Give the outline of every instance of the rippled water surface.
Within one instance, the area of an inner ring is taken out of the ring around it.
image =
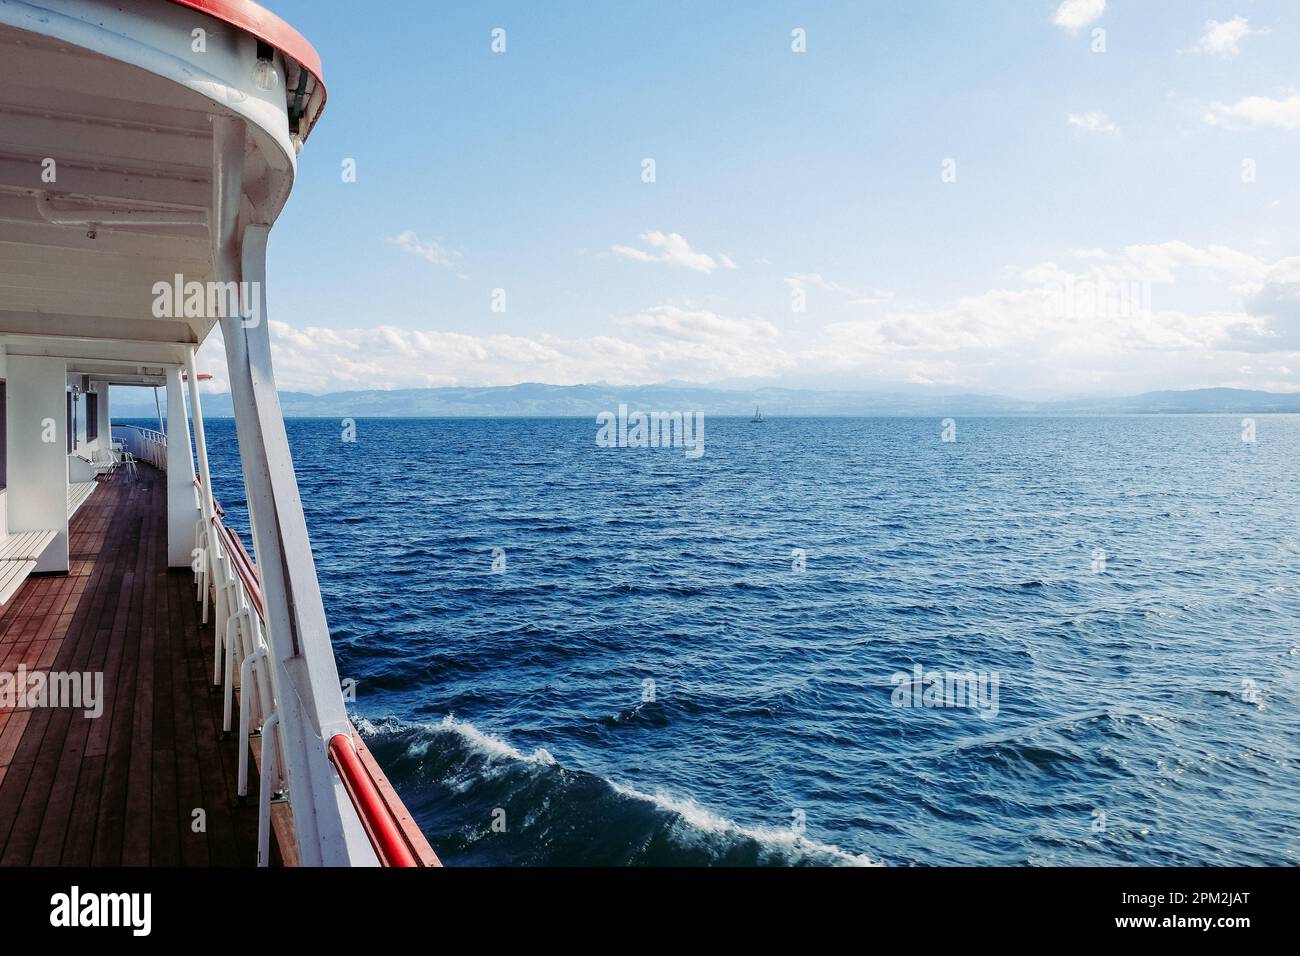
[[[1255,443],[1243,443],[1240,417],[963,419],[951,444],[933,419],[709,419],[702,458],[671,449],[597,448],[592,420],[359,420],[354,444],[333,420],[292,420],[288,424],[341,674],[359,681],[355,709],[389,775],[446,863],[1288,864],[1297,862],[1300,812],[1300,602],[1297,543],[1300,420],[1261,415]],[[895,673],[969,670],[997,680],[996,708],[895,707]],[[209,423],[216,489],[237,527],[245,520],[232,421]],[[504,572],[493,572],[493,548],[504,549]]]

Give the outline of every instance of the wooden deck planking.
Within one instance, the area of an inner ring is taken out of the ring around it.
[[[87,720],[80,710],[45,708],[0,712],[0,865],[234,865],[255,863],[256,801],[239,808],[233,804],[237,758],[235,739],[220,738],[221,697],[209,687],[213,635],[211,625],[199,625],[190,573],[166,569],[165,476],[143,464],[134,480],[120,473],[107,479],[79,509],[71,525],[71,569],[68,575],[30,577],[0,612],[0,670],[14,671],[19,664],[62,671],[104,673],[104,715]],[[206,831],[196,833],[192,825],[196,808],[206,812]]]

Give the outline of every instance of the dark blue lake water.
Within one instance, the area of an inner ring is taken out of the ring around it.
[[[948,864],[1295,864],[1300,858],[1300,526],[1300,419],[1259,416],[1255,442],[1243,442],[1241,417],[962,419],[950,444],[935,419],[709,419],[704,456],[692,460],[679,449],[599,448],[593,420],[358,420],[354,444],[334,419],[287,423],[341,673],[359,682],[355,709],[381,762],[447,864],[825,863]],[[232,421],[209,423],[216,489],[235,525],[246,531]]]

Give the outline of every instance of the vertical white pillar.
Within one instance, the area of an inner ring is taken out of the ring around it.
[[[191,567],[193,558],[195,524],[199,515],[197,495],[194,486],[195,471],[191,451],[189,428],[179,367],[168,368],[166,377],[167,399],[167,498],[168,524],[168,566],[172,568]]]
[[[101,381],[97,383],[98,427],[98,440],[100,449],[107,449],[111,447],[112,438],[111,429],[111,417],[109,407],[109,394],[111,386],[107,381]]]
[[[74,429],[73,441],[74,451],[84,457],[90,457],[90,450],[88,440],[88,423],[86,417],[88,402],[84,393],[78,386],[78,391],[72,394],[73,425]]]
[[[250,225],[244,235],[242,276],[256,285],[261,317],[255,326],[236,317],[221,319],[255,549],[263,586],[280,725],[284,735],[285,762],[301,858],[308,865],[374,862],[374,855],[339,778],[327,757],[328,742],[336,733],[351,733],[348,721],[272,371],[263,286],[267,227]]]
[[[213,519],[216,511],[206,441],[194,348],[189,348],[186,353],[186,373],[188,381],[195,450],[197,454],[200,486],[199,490],[199,505],[202,516],[203,534],[207,536],[204,554],[200,557],[209,573],[213,572],[211,540],[214,533]],[[222,645],[219,640],[214,643],[213,684],[218,686],[221,682]],[[208,619],[208,582],[211,578],[205,578],[202,599],[202,618],[205,624]],[[221,607],[220,589],[216,589],[217,609]],[[222,620],[222,613],[214,608],[217,622]]]
[[[206,525],[210,528],[210,523],[215,511],[213,500],[214,495],[207,451],[205,431],[195,358],[195,348],[189,348],[186,355],[186,373],[188,380],[191,415],[194,434],[194,443],[197,454],[199,477],[202,488],[199,496],[201,512]]]
[[[36,572],[69,571],[69,551],[67,501],[68,479],[66,408],[66,362],[61,359],[12,355],[7,357],[6,424],[8,487],[5,494],[9,534],[37,530],[55,530],[58,534],[37,562]]]
[[[214,116],[212,232],[216,281],[242,281],[257,299],[256,324],[233,315],[221,318],[250,521],[266,609],[272,681],[300,859],[303,865],[377,864],[377,860],[339,777],[328,758],[328,743],[335,734],[350,732],[272,370],[265,296],[267,225],[245,225],[239,221],[245,134],[243,120]]]

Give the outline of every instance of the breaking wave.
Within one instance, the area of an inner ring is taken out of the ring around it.
[[[767,865],[878,866],[871,858],[810,838],[792,828],[743,825],[690,799],[659,791],[652,794],[580,769],[564,767],[543,747],[529,752],[450,714],[438,723],[411,724],[392,717],[374,721],[358,718],[354,721],[410,807],[433,810],[420,821],[445,862],[463,864],[506,861],[531,864],[608,865]]]

